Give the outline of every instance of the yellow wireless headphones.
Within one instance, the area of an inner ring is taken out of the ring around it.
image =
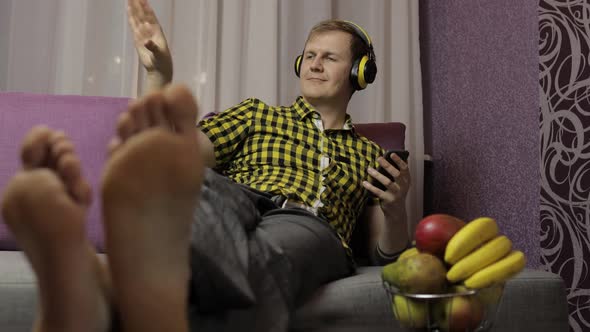
[[[343,21],[353,28],[356,33],[365,43],[369,47],[369,52],[353,62],[350,75],[350,80],[355,90],[362,90],[366,88],[368,84],[374,82],[377,72],[377,67],[375,61],[375,56],[372,43],[370,38],[366,31],[356,24],[349,21]],[[297,77],[300,77],[300,72],[303,55],[298,55],[295,61],[294,67]]]

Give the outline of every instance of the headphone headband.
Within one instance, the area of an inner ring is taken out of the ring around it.
[[[348,24],[355,30],[357,35],[363,40],[368,47],[372,50],[373,48],[371,39],[367,32],[361,27],[357,24],[353,22],[349,21],[342,21]]]

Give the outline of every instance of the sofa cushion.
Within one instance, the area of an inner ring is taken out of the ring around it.
[[[22,252],[16,251],[0,251],[0,331],[23,332],[31,330],[31,322],[33,321],[37,302],[35,278],[27,261]]]
[[[359,267],[356,275],[329,283],[318,290],[296,313],[292,327],[292,331],[308,331],[316,329],[324,331],[328,328],[333,328],[338,331],[357,330],[362,327],[366,331],[402,331],[394,318],[389,298],[382,285],[381,276],[381,267]]]
[[[332,282],[319,289],[294,315],[290,331],[353,332],[369,331],[376,332],[404,332],[393,317],[391,306],[381,283],[381,267],[363,267],[358,269],[357,275]],[[491,331],[513,332],[530,331],[567,331],[568,323],[566,295],[563,280],[555,274],[543,271],[526,269],[507,283],[497,316],[496,322]],[[0,251],[0,331],[22,332],[30,331],[36,307],[36,288],[34,276],[23,254],[16,251]]]
[[[100,198],[98,194],[98,184],[102,167],[105,159],[107,143],[114,134],[114,126],[119,113],[126,108],[129,98],[67,96],[59,95],[44,95],[25,93],[0,93],[0,188],[4,188],[8,181],[19,167],[19,150],[21,140],[31,127],[41,124],[65,131],[72,139],[80,156],[84,173],[93,188],[93,203],[90,209],[87,224],[87,232],[92,243],[102,250],[102,229],[100,225]],[[17,249],[17,245],[8,232],[0,216],[0,250],[12,250]]]

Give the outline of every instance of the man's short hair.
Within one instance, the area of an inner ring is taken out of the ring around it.
[[[356,30],[352,23],[343,20],[333,19],[328,19],[320,22],[314,26],[312,28],[309,33],[305,44],[307,45],[307,43],[313,35],[324,32],[333,31],[342,31],[347,33],[352,36],[350,48],[352,56],[351,60],[353,63],[356,59],[360,59],[364,55],[368,55],[370,52],[370,46],[361,37],[358,30]]]

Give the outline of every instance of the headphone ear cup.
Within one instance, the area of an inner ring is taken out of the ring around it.
[[[366,55],[361,58],[356,60],[353,64],[350,76],[350,80],[355,90],[362,90],[366,88],[368,84],[373,83],[375,79],[377,71],[376,63]]]
[[[302,55],[298,55],[300,56],[297,56],[294,63],[294,67],[295,73],[297,77],[300,77],[300,72],[302,59]]]
[[[368,60],[364,67],[364,78],[365,80],[368,84],[373,83],[376,77],[377,72],[377,68],[376,64],[374,60]]]
[[[355,60],[352,66],[350,74],[350,81],[352,85],[355,90],[360,90],[364,89],[359,83],[359,67],[361,60],[362,59],[358,59],[356,60]]]

